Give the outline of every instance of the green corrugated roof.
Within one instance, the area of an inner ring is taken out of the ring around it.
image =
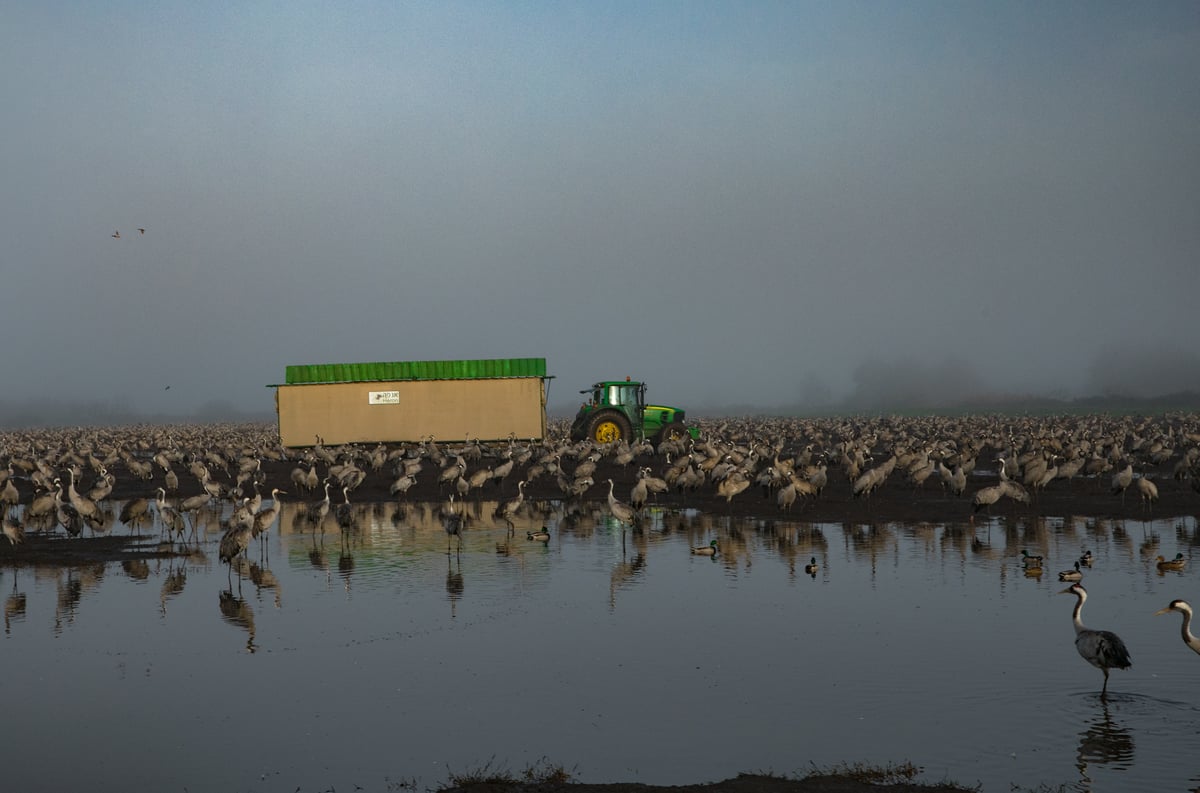
[[[544,358],[509,358],[503,359],[379,362],[290,365],[286,366],[286,384],[303,384],[345,382],[462,379],[481,379],[519,377],[546,377],[546,362]]]

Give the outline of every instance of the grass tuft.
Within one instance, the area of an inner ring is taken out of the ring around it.
[[[544,757],[525,767],[520,773],[515,774],[505,766],[499,765],[493,755],[482,767],[466,772],[456,772],[448,769],[448,780],[434,790],[439,792],[454,789],[494,786],[512,786],[526,784],[564,784],[574,781],[574,770],[568,770],[563,766],[552,764]]]
[[[924,769],[908,761],[897,764],[889,763],[883,767],[858,763],[846,763],[826,769],[821,769],[814,766],[813,770],[805,779],[834,776],[874,785],[894,784],[910,782]]]

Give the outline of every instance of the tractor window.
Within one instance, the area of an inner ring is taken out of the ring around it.
[[[639,404],[638,395],[638,387],[633,385],[611,385],[609,393],[610,399],[610,403],[616,405],[635,406]]]

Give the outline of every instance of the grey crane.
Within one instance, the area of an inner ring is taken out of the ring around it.
[[[1193,635],[1190,630],[1193,613],[1191,606],[1185,601],[1177,599],[1171,602],[1168,606],[1155,612],[1155,616],[1166,614],[1173,610],[1182,614],[1182,622],[1181,633],[1184,643],[1195,652],[1200,654],[1200,639]]]
[[[648,486],[644,478],[639,477],[631,489],[629,503],[635,510],[639,511],[645,506],[649,493]]]
[[[238,525],[231,525],[221,537],[219,545],[219,557],[221,562],[229,565],[229,572],[231,578],[232,563],[240,555],[244,555],[252,537],[252,526]],[[240,570],[239,572],[239,588],[240,584]]]
[[[1077,600],[1073,612],[1073,623],[1076,636],[1075,641],[1076,648],[1082,658],[1102,671],[1105,677],[1100,698],[1105,699],[1110,668],[1127,669],[1131,667],[1132,662],[1125,644],[1116,634],[1109,631],[1094,630],[1084,627],[1081,620],[1082,607],[1087,598],[1087,592],[1081,584],[1075,583],[1059,593],[1076,595]]]
[[[314,527],[321,526],[330,509],[330,502],[329,493],[330,483],[327,478],[324,483],[324,498],[309,505],[307,511],[308,520]]]
[[[415,483],[415,476],[408,474],[403,474],[393,481],[388,490],[393,497],[399,494],[402,498]]]
[[[349,500],[348,495],[351,488],[347,486],[342,488],[344,501],[335,508],[335,520],[340,529],[344,532],[352,531],[355,527],[355,521],[353,512],[353,508]]]
[[[636,518],[636,512],[627,504],[617,499],[614,494],[614,484],[611,478],[608,481],[610,488],[608,496],[608,503],[610,511],[617,520],[623,525],[628,525],[633,526]]]
[[[261,509],[254,515],[252,530],[252,537],[260,537],[265,545],[265,537],[277,520],[281,510],[281,503],[278,496],[287,492],[274,487],[271,491],[272,505]]]
[[[497,511],[496,515],[505,521],[508,525],[510,529],[513,529],[512,519],[523,503],[524,499],[523,489],[527,482],[523,480],[518,483],[518,495],[502,504]]]
[[[448,505],[442,508],[440,518],[448,539],[447,556],[450,556],[450,544],[456,537],[458,550],[461,551],[462,543],[462,531],[465,518],[464,514],[456,509],[454,502],[454,496],[450,495]]]
[[[1155,483],[1144,475],[1136,478],[1136,486],[1143,506],[1148,513],[1152,509],[1153,503],[1159,499],[1158,489]]]
[[[1122,499],[1122,504],[1124,504],[1125,494],[1133,479],[1133,470],[1132,463],[1127,463],[1126,467],[1113,476],[1111,482],[1111,491],[1114,495],[1120,492]]]
[[[180,513],[173,507],[165,502],[165,489],[159,486],[156,490],[156,504],[162,529],[169,537],[176,532],[182,536],[187,527],[186,522]]]
[[[71,504],[62,501],[62,491],[61,486],[55,491],[56,509],[56,516],[58,521],[71,537],[77,537],[81,535],[84,523],[82,516]]]

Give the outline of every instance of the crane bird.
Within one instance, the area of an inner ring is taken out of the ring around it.
[[[1152,508],[1154,502],[1158,500],[1159,496],[1158,489],[1155,483],[1144,475],[1136,478],[1136,486],[1140,496],[1143,507],[1149,512]]]
[[[265,544],[265,536],[276,522],[281,510],[281,503],[278,496],[287,492],[274,487],[271,491],[272,505],[261,509],[255,513],[252,528],[252,537],[260,537]]]
[[[1177,599],[1171,602],[1167,607],[1155,612],[1155,616],[1166,614],[1171,611],[1177,611],[1183,615],[1181,633],[1184,643],[1196,653],[1200,653],[1200,639],[1193,635],[1190,630],[1193,613],[1191,606],[1185,601]]]
[[[627,504],[617,499],[614,494],[614,484],[611,478],[608,481],[610,489],[607,499],[611,514],[623,525],[627,524],[633,527],[637,513]]]
[[[174,533],[178,533],[182,539],[187,527],[186,521],[178,511],[166,502],[164,488],[160,487],[156,489],[157,496],[155,500],[161,525],[160,529],[170,538]]]
[[[502,504],[497,511],[497,516],[504,520],[508,524],[510,529],[512,529],[512,519],[523,503],[524,499],[523,489],[526,484],[525,480],[518,483],[518,495]]]
[[[352,531],[355,527],[355,521],[353,512],[353,508],[349,500],[348,495],[351,488],[345,485],[342,489],[344,501],[335,508],[335,520],[341,531],[345,532]]]
[[[231,525],[221,537],[219,545],[219,558],[222,563],[226,563],[229,567],[230,577],[233,562],[239,555],[243,555],[249,545],[252,535],[252,526],[238,525]],[[239,587],[240,585],[240,571],[239,573]]]
[[[309,505],[307,509],[307,516],[309,521],[314,527],[321,526],[323,532],[323,523],[330,510],[330,499],[329,494],[330,482],[327,477],[324,483],[324,498]]]
[[[1114,495],[1120,492],[1122,499],[1122,504],[1124,504],[1126,490],[1133,481],[1133,470],[1132,463],[1127,463],[1126,467],[1113,476],[1111,480],[1111,493]]]
[[[458,550],[461,551],[462,545],[462,531],[464,520],[464,514],[456,510],[454,503],[454,496],[452,493],[449,497],[449,503],[447,507],[443,507],[440,518],[448,540],[446,556],[450,556],[450,545],[453,538],[457,538]]]
[[[1075,583],[1059,593],[1076,595],[1077,600],[1073,612],[1073,622],[1076,635],[1075,646],[1081,657],[1092,665],[1102,670],[1104,679],[1101,695],[1102,699],[1106,696],[1109,668],[1126,669],[1131,667],[1131,659],[1123,641],[1115,634],[1109,631],[1092,630],[1083,626],[1081,619],[1082,607],[1087,598],[1087,592],[1081,584]]]

